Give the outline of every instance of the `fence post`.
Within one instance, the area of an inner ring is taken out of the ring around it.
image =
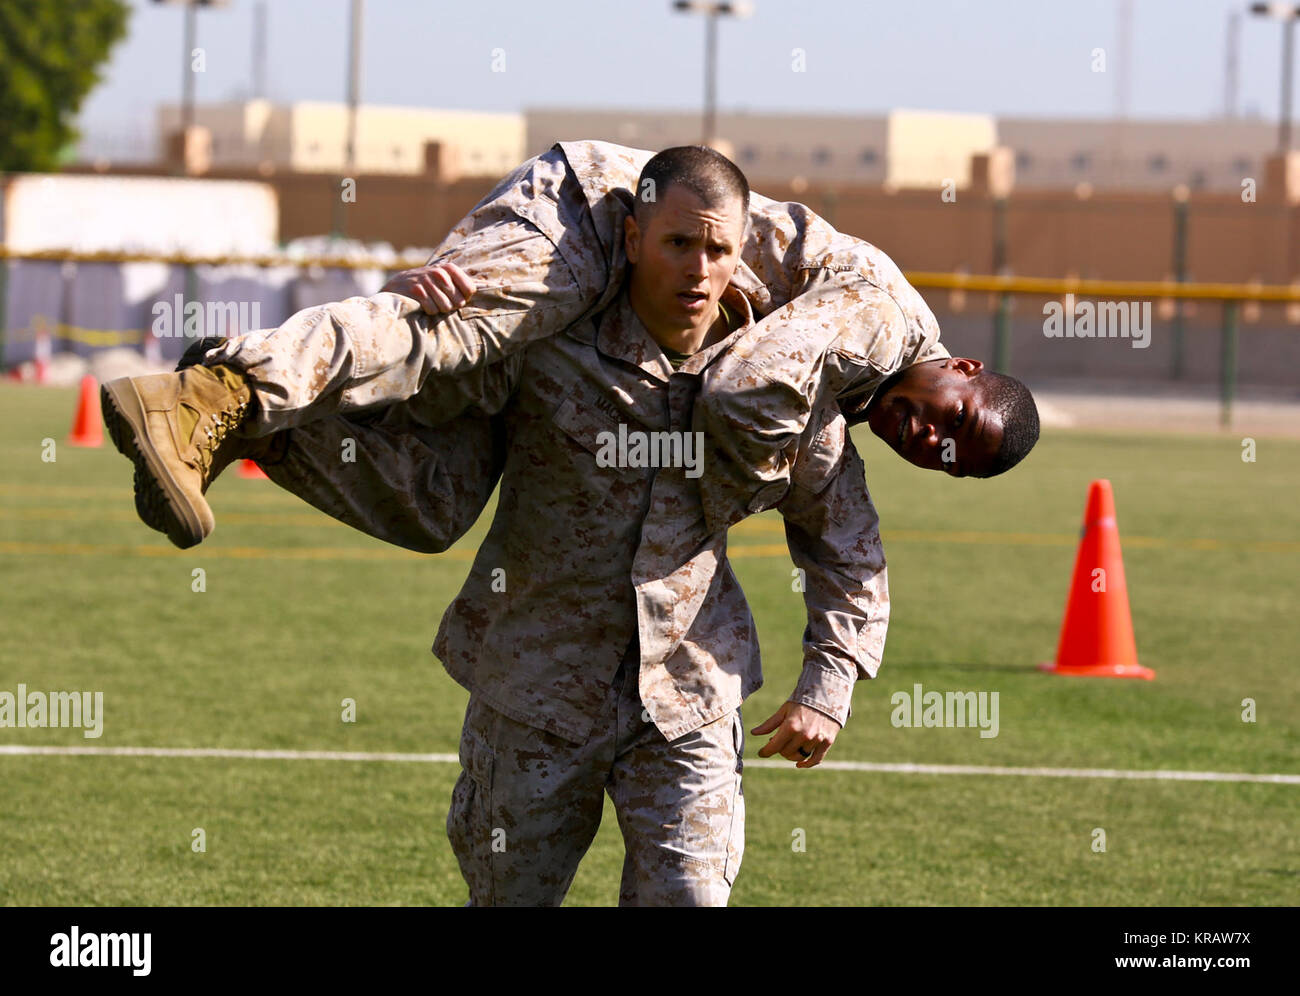
[[[995,318],[995,329],[993,359],[993,369],[999,373],[1010,374],[1010,330],[1009,326],[1010,296],[1006,291],[1000,293]],[[1007,246],[1006,220],[1007,202],[1006,196],[997,196],[993,202],[993,273],[1002,277],[1006,268]]]
[[[1221,427],[1230,428],[1232,417],[1232,406],[1235,393],[1236,377],[1238,319],[1238,300],[1228,300],[1224,302],[1223,322],[1221,336]]]
[[[199,286],[197,270],[194,264],[186,263],[184,269],[184,288],[182,314],[173,319],[176,326],[176,334],[185,337],[185,310],[191,302],[199,302]],[[201,317],[197,330],[200,338],[207,333],[203,323],[207,319],[201,302],[199,305]]]
[[[1174,231],[1173,264],[1175,280],[1179,285],[1186,281],[1187,220],[1188,208],[1187,199],[1182,189],[1176,189],[1174,196]],[[1172,334],[1171,369],[1171,380],[1183,380],[1185,369],[1184,330],[1183,324],[1184,304],[1183,299],[1175,299],[1175,305]]]
[[[0,372],[4,371],[6,366],[5,361],[7,338],[7,292],[8,276],[10,261],[6,256],[0,259]]]

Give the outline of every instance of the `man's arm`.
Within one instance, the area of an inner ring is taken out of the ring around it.
[[[478,518],[494,490],[504,462],[504,426],[490,417],[507,404],[522,365],[519,353],[504,361],[446,381],[434,395],[443,411],[431,411],[422,397],[369,413],[324,418],[275,434],[274,459],[259,459],[259,464],[275,483],[342,522],[382,540],[423,553],[442,553],[464,534]],[[421,267],[396,274],[383,289],[415,300],[429,314],[449,313],[463,306],[476,291],[472,280],[454,264]]]
[[[568,170],[562,153],[555,149],[522,165],[460,221],[437,248],[430,264],[455,265],[475,288],[474,299],[461,309],[419,308],[416,298],[390,291],[304,309],[279,326],[234,337],[204,358],[204,365],[230,365],[247,379],[255,401],[254,418],[240,428],[249,436],[264,436],[332,415],[347,414],[405,401],[421,393],[428,379],[450,378],[508,358],[532,343],[558,333],[587,313],[615,282],[603,243],[592,229],[591,210]],[[440,306],[439,293],[453,303],[447,284],[429,283],[428,296]]]
[[[788,546],[795,565],[800,569],[808,621],[804,636],[804,669],[787,704],[754,733],[776,732],[759,756],[779,753],[806,768],[818,764],[849,715],[851,692],[858,677],[874,678],[881,661],[889,613],[886,564],[878,532],[878,518],[866,487],[863,465],[837,411],[825,410],[810,440],[796,458],[790,491],[778,507],[784,516]],[[800,746],[813,752],[801,760]]]

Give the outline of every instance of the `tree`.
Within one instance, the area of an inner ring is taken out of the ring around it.
[[[0,4],[0,171],[45,171],[55,168],[60,151],[79,136],[71,123],[85,97],[100,80],[99,70],[115,44],[125,36],[129,10],[123,0],[3,0]]]

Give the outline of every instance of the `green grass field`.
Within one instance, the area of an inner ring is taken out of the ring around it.
[[[1300,683],[1296,679],[1300,577],[1300,442],[1260,438],[1256,463],[1243,463],[1240,438],[1053,432],[1020,470],[996,481],[954,481],[906,466],[873,437],[859,437],[891,567],[892,619],[881,676],[857,688],[854,714],[828,759],[885,762],[1273,773],[1300,773]],[[96,689],[104,693],[104,736],[90,741],[72,729],[0,729],[0,745],[160,746],[455,753],[466,697],[429,651],[441,613],[463,581],[486,519],[448,555],[420,558],[347,530],[267,482],[225,477],[211,491],[218,532],[194,551],[177,551],[134,518],[129,464],[113,450],[66,447],[74,391],[0,386],[0,564],[4,581],[0,691]],[[885,904],[1292,904],[1300,902],[1299,785],[750,769],[746,773],[747,845],[734,905]],[[443,830],[456,764],[0,755],[0,902],[7,904],[463,904],[467,894]],[[1088,481],[1101,476],[1113,481],[1141,662],[1159,672],[1155,682],[1057,678],[1033,669],[1054,653]],[[776,517],[764,514],[732,531],[733,555],[763,637],[766,685],[744,705],[747,728],[767,718],[795,685],[804,615]],[[919,682],[928,690],[998,691],[1000,735],[983,740],[974,729],[894,729],[889,695]],[[567,900],[572,906],[615,903],[623,847],[609,804],[604,823]],[[357,700],[357,722],[341,722],[340,700]],[[205,829],[207,853],[191,852],[191,830]],[[1241,721],[1244,698],[1256,701],[1257,723]],[[193,568],[206,570],[206,592],[191,591]],[[45,437],[57,440],[57,460],[41,461]],[[1106,830],[1106,852],[1093,851],[1094,828]],[[749,737],[747,758],[767,739]]]

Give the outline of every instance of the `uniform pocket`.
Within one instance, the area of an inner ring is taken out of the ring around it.
[[[472,695],[461,736],[459,754],[462,770],[454,787],[446,826],[449,840],[470,890],[471,898],[477,903],[490,905],[492,900],[492,877],[491,860],[493,755],[478,725],[484,714],[484,706]]]
[[[459,755],[463,769],[481,786],[490,792],[492,783],[493,754],[486,741],[480,726],[475,721],[484,708],[476,700],[471,706],[461,737]]]
[[[624,466],[618,446],[620,425],[626,425],[626,433],[641,428],[637,423],[625,421],[612,401],[595,393],[580,389],[572,393],[562,402],[553,415],[553,423],[574,442],[593,456],[599,469],[628,480],[636,480],[642,476],[643,470]]]

